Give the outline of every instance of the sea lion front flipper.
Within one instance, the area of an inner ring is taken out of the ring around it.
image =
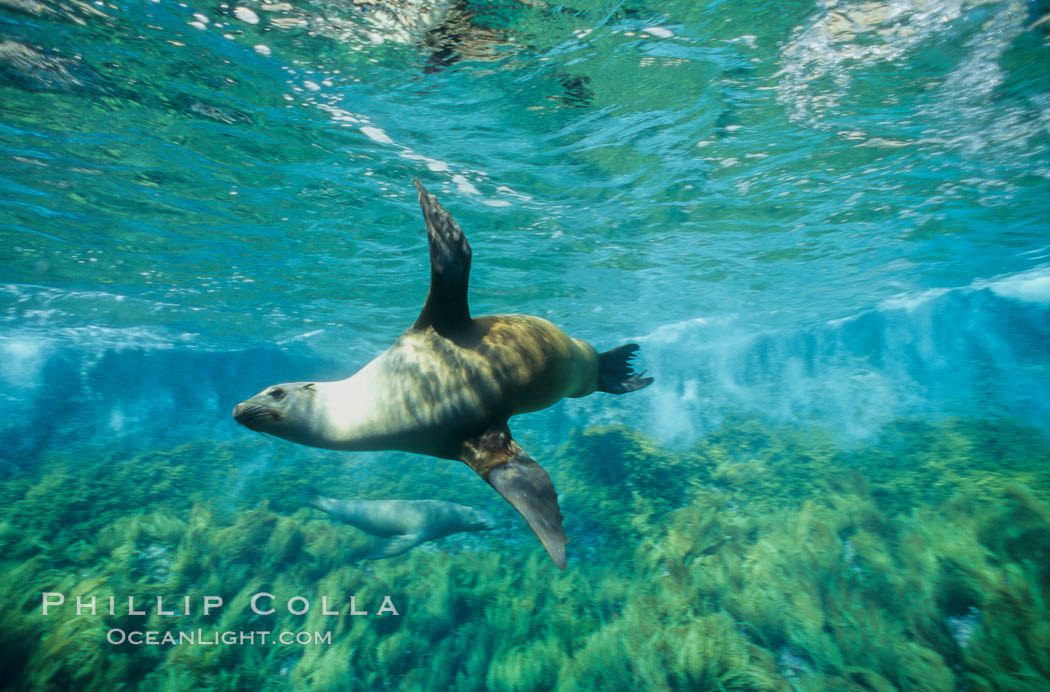
[[[553,484],[547,472],[524,452],[512,438],[506,423],[491,428],[481,435],[464,441],[461,446],[460,459],[473,469],[519,511],[542,543],[552,559],[560,569],[566,569],[565,545],[567,541],[562,525],[562,517]]]
[[[408,551],[420,543],[422,536],[418,533],[408,533],[394,536],[384,542],[379,543],[364,559],[375,560],[388,558],[396,556]]]
[[[425,222],[429,243],[431,270],[431,283],[426,302],[412,329],[422,330],[431,325],[438,333],[445,337],[469,325],[471,319],[467,298],[471,257],[471,249],[461,229],[448,212],[443,208],[434,195],[429,194],[418,179],[414,179]]]

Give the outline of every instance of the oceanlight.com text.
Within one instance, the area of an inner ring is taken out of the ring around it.
[[[316,644],[323,645],[332,645],[332,632],[286,631],[275,632],[267,631],[226,631],[197,629],[176,631],[130,630],[115,628],[109,630],[106,635],[107,642],[114,645],[152,646],[202,645],[212,646],[295,645],[303,646]]]

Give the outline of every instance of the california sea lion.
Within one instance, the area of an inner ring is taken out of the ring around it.
[[[471,250],[459,226],[433,196],[415,180],[429,241],[432,284],[419,318],[393,345],[348,379],[330,382],[296,382],[271,386],[235,407],[233,417],[248,428],[307,445],[340,450],[399,450],[464,461],[522,514],[559,567],[565,569],[565,537],[555,491],[549,475],[513,441],[507,423],[510,416],[547,408],[564,397],[583,397],[595,391],[622,394],[648,386],[653,380],[633,372],[630,361],[639,346],[630,343],[601,354],[584,341],[570,337],[543,318],[521,315],[470,316],[467,298]]]
[[[382,559],[399,555],[424,542],[439,539],[456,533],[489,530],[496,528],[496,522],[490,513],[459,504],[434,500],[343,500],[327,497],[312,489],[305,499],[307,504],[365,532],[387,540],[365,557],[369,559]]]

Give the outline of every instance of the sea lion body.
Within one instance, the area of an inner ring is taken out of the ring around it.
[[[313,438],[301,442],[325,448],[360,451],[389,449],[457,459],[461,440],[481,433],[495,422],[517,415],[546,408],[564,397],[580,397],[594,392],[598,381],[597,351],[587,343],[570,337],[545,319],[524,315],[500,315],[474,318],[471,329],[455,340],[447,338],[430,329],[403,333],[392,346],[350,378],[337,382],[317,383],[316,397],[322,399]]]
[[[439,202],[416,181],[429,241],[431,268],[431,287],[417,322],[400,336],[393,345],[347,379],[329,382],[296,382],[272,386],[234,407],[234,418],[247,427],[305,445],[349,451],[399,450],[464,461],[517,509],[528,522],[559,567],[565,568],[565,539],[557,497],[549,475],[514,442],[506,422],[511,416],[547,408],[565,397],[582,397],[597,391],[622,394],[648,386],[653,380],[634,373],[630,362],[639,346],[630,343],[600,354],[584,341],[571,337],[543,318],[525,315],[470,316],[467,301],[471,251],[461,229]]]
[[[489,512],[458,504],[434,500],[359,500],[330,498],[314,491],[306,500],[309,505],[327,513],[334,518],[383,540],[366,558],[381,559],[401,554],[424,542],[435,540],[457,533],[490,530],[496,527],[496,521]]]

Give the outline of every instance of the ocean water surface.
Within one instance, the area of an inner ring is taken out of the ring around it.
[[[810,690],[1045,690],[1050,688],[1050,111],[1050,6],[1033,0],[815,0],[779,2],[440,0],[248,2],[0,0],[0,528],[0,677],[19,689]],[[346,378],[414,322],[427,291],[429,253],[412,177],[419,177],[460,223],[472,245],[471,312],[537,314],[603,350],[634,340],[654,385],[623,397],[596,394],[511,420],[516,439],[553,477],[569,537],[567,570],[559,573],[522,519],[463,464],[400,453],[343,453],[307,448],[247,431],[229,417],[233,405],[275,382]],[[432,541],[389,560],[365,560],[376,540],[305,505],[310,486],[338,498],[445,500],[492,511],[499,528]],[[222,633],[302,633],[309,642],[223,642]],[[271,593],[275,613],[256,613],[251,597]],[[157,645],[127,640],[130,632],[155,633]]]

